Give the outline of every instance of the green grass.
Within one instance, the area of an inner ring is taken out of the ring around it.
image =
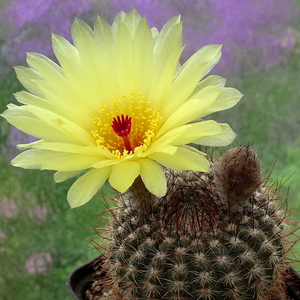
[[[65,287],[65,281],[69,273],[76,267],[99,254],[97,251],[92,249],[90,239],[96,233],[92,229],[97,223],[92,217],[98,218],[107,205],[101,196],[101,192],[89,203],[82,208],[71,210],[66,200],[66,194],[71,182],[55,185],[52,176],[52,172],[15,169],[2,160],[0,165],[1,197],[6,196],[10,202],[14,201],[19,209],[15,217],[7,218],[1,216],[1,228],[6,235],[4,239],[0,241],[0,263],[1,267],[0,278],[0,299],[70,299]],[[30,276],[25,267],[26,260],[36,253],[51,253],[52,262],[46,276],[42,275]],[[38,205],[44,207],[49,211],[44,220],[34,217],[30,217],[30,212]],[[108,193],[107,189],[104,193]]]
[[[105,203],[100,192],[87,204],[81,208],[71,210],[66,200],[66,194],[73,180],[54,185],[53,172],[26,170],[11,167],[4,154],[0,158],[0,174],[1,190],[0,203],[4,197],[15,202],[19,211],[15,217],[7,218],[0,215],[0,229],[6,234],[6,238],[0,239],[0,299],[6,300],[11,299],[34,300],[46,299],[50,300],[65,299],[71,299],[65,288],[65,281],[70,271],[85,261],[97,255],[97,251],[91,249],[90,237],[94,235],[93,230],[87,229],[93,227],[97,223],[91,216],[99,216],[99,212],[105,208]],[[261,156],[263,168],[270,166],[276,161],[273,172],[272,179],[284,182],[290,175],[295,174],[282,186],[282,199],[289,192],[289,207],[294,209],[293,221],[298,221],[300,217],[300,193],[298,189],[300,178],[300,129],[299,117],[300,113],[300,92],[299,88],[300,70],[300,60],[297,54],[292,54],[280,65],[275,68],[263,71],[258,74],[250,74],[246,77],[229,78],[227,86],[237,87],[245,96],[238,105],[230,110],[218,113],[210,117],[218,121],[229,123],[238,135],[237,140],[234,144],[251,144]],[[26,260],[36,252],[50,252],[52,257],[52,262],[46,275],[41,274],[33,276],[28,274],[25,265]],[[13,102],[12,93],[21,89],[13,75],[9,78],[0,82],[0,111],[4,111],[6,103]],[[32,219],[29,215],[30,211],[38,205],[44,207],[50,212],[46,216],[45,220]],[[5,146],[10,129],[9,125],[1,118],[0,123],[0,145]],[[300,243],[295,245],[296,259],[300,259]],[[13,148],[8,148],[11,153],[17,151]],[[293,265],[300,271],[300,264]],[[105,190],[104,194],[110,194],[109,190]]]

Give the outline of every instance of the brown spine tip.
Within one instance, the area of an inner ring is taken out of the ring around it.
[[[227,203],[229,211],[233,213],[239,210],[244,204],[246,200],[250,197],[263,181],[260,169],[260,162],[258,157],[250,147],[237,147],[229,150],[214,164],[213,169],[215,183],[217,191],[218,191]]]

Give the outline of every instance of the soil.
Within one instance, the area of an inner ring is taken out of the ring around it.
[[[121,300],[123,299],[119,293],[117,293],[116,289],[113,289],[112,286],[105,282],[105,274],[102,269],[102,265],[101,263],[99,264],[94,264],[94,273],[93,278],[94,278],[93,282],[90,286],[85,292],[85,296],[84,300]]]
[[[104,286],[103,288],[102,283],[103,279],[98,279],[100,280],[95,280],[91,286],[86,292],[86,296],[85,300],[112,300],[121,299],[117,293],[109,286]]]

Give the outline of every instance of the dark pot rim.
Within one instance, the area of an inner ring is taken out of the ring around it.
[[[84,300],[85,298],[85,291],[91,286],[93,282],[96,277],[100,277],[95,275],[94,264],[100,260],[102,255],[99,255],[76,268],[70,273],[67,279],[66,284],[67,289],[71,295],[75,300]]]
[[[96,262],[98,265],[101,260],[102,255],[99,255],[73,270],[69,275],[67,279],[66,284],[68,290],[72,297],[76,300],[85,300],[85,293],[87,289],[91,286],[95,278],[99,278],[99,275],[95,275],[95,271],[94,267]],[[287,295],[293,300],[300,300],[300,275],[294,268],[290,267],[287,271],[288,284],[287,285]],[[104,276],[105,274],[104,272],[100,276]]]

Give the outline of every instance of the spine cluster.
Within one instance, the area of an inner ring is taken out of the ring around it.
[[[117,289],[121,292],[123,299],[159,299],[176,300],[203,299],[207,300],[240,299],[244,300],[265,299],[280,299],[284,289],[284,276],[286,268],[287,236],[284,213],[277,206],[277,195],[272,193],[268,187],[264,186],[260,172],[251,181],[251,175],[239,176],[235,173],[253,172],[259,168],[258,160],[250,148],[237,148],[241,157],[234,165],[228,165],[225,160],[232,157],[232,153],[228,153],[217,162],[212,163],[212,171],[206,174],[193,172],[177,172],[169,173],[170,189],[164,198],[152,198],[149,205],[139,206],[133,197],[137,197],[137,192],[124,194],[116,211],[113,212],[113,219],[109,233],[109,246],[105,266]],[[248,183],[253,187],[244,187],[245,191],[241,191],[241,186]],[[250,164],[244,167],[236,167],[240,164]],[[253,155],[250,159],[246,155]],[[221,171],[225,169],[225,175]]]

